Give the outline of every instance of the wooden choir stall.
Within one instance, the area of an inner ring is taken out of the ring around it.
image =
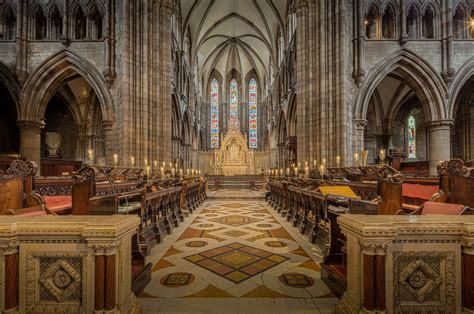
[[[348,290],[348,279],[352,276],[350,271],[355,271],[359,274],[366,272],[348,267],[348,261],[353,251],[346,235],[350,230],[341,228],[339,221],[348,221],[354,217],[368,217],[358,219],[370,225],[372,215],[374,221],[382,222],[387,217],[401,217],[390,221],[403,221],[415,217],[423,217],[428,215],[463,216],[467,218],[457,220],[453,218],[453,224],[472,219],[474,203],[474,168],[466,168],[460,159],[441,162],[438,168],[438,178],[405,178],[401,173],[386,165],[337,168],[329,168],[324,177],[314,173],[308,178],[281,176],[269,177],[267,199],[271,206],[308,237],[308,240],[319,248],[324,256],[321,266],[321,277],[336,295],[341,296]],[[472,297],[467,296],[473,288],[474,280],[470,271],[474,266],[468,270],[464,267],[463,287],[463,305],[471,310],[474,308]],[[464,265],[472,265],[471,253],[467,254],[467,250],[462,247]],[[377,293],[381,288],[376,281],[375,286],[369,286],[366,290]],[[365,310],[379,310],[383,307],[365,306]],[[368,267],[377,266],[378,260],[374,259]],[[383,270],[375,271],[376,276],[382,276]],[[442,216],[437,218],[439,223],[445,222]]]

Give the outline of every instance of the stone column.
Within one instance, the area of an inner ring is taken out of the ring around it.
[[[5,294],[0,299],[0,310],[2,313],[7,312],[17,312],[19,303],[19,283],[18,279],[19,265],[19,261],[18,242],[4,243],[0,244],[0,265],[4,265],[4,269],[0,268],[0,272],[4,270],[4,274],[0,274],[0,286],[4,288],[0,290]]]
[[[95,266],[94,275],[95,273],[94,282],[94,303],[95,311],[106,312],[112,313],[117,307],[117,243],[88,243],[88,246],[94,249],[95,260],[94,262]]]
[[[453,120],[439,120],[435,121],[432,121],[429,126],[429,175],[437,175],[437,166],[440,161],[450,160],[451,156],[450,137],[450,131],[453,124]]]
[[[38,175],[41,170],[41,131],[45,125],[43,122],[21,120],[17,122],[20,129],[20,155],[28,161],[32,161],[36,162],[39,168]]]
[[[112,165],[114,161],[113,160],[113,155],[120,153],[116,150],[118,150],[117,146],[115,145],[115,141],[113,140],[114,136],[114,121],[103,121],[102,123],[104,132],[105,142],[105,161],[106,165]]]
[[[364,136],[365,128],[367,124],[367,120],[363,119],[354,119],[353,121],[355,125],[354,143],[353,148],[353,152],[349,154],[349,158],[353,158],[353,154],[354,152],[358,152],[360,156],[362,150],[364,150]],[[350,162],[345,165],[351,164]]]
[[[362,272],[363,276],[362,280],[363,308],[368,312],[374,311],[383,313],[385,310],[385,261],[386,249],[389,243],[362,242],[363,249],[362,254],[363,258],[362,263]]]
[[[466,313],[474,313],[474,297],[473,293],[474,289],[474,242],[470,242],[466,241],[466,243],[463,243],[462,250],[462,292],[463,308]]]

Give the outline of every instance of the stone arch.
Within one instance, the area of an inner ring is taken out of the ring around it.
[[[21,116],[20,97],[20,86],[15,76],[10,70],[7,66],[0,62],[0,82],[3,83],[8,90],[15,104],[18,118],[19,117]]]
[[[446,119],[448,115],[446,110],[444,98],[447,93],[447,87],[439,75],[425,60],[408,50],[401,50],[396,52],[387,58],[381,61],[371,68],[368,74],[362,84],[356,98],[354,113],[354,119],[365,119],[369,102],[375,90],[383,79],[388,75],[392,73],[396,73],[403,78],[411,89],[415,91],[421,102],[429,119],[433,121]]]
[[[448,92],[449,98],[447,111],[448,111],[447,117],[452,120],[457,110],[457,100],[459,95],[463,88],[470,78],[474,76],[474,57],[472,57],[461,66],[454,77],[449,86]]]
[[[21,120],[28,120],[40,122],[43,117],[46,107],[49,100],[66,79],[70,78],[72,75],[77,74],[84,78],[94,90],[99,100],[104,121],[115,121],[114,107],[112,98],[109,88],[104,79],[95,66],[83,58],[73,52],[68,50],[64,50],[54,55],[42,63],[33,73],[28,79],[23,88],[20,96],[22,108]]]

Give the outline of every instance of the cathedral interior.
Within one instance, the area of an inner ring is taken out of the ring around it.
[[[0,313],[474,313],[474,0],[0,0]]]

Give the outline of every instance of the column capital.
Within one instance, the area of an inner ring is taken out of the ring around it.
[[[119,247],[119,242],[88,242],[86,245],[94,250],[94,255],[99,256],[103,255],[107,256],[114,255],[117,253],[118,245]]]
[[[113,120],[104,120],[106,121],[102,121],[102,126],[104,127],[104,131],[109,131],[113,129],[115,124],[115,121]]]
[[[434,120],[428,123],[428,128],[429,126],[430,130],[436,130],[451,129],[454,123],[454,120],[450,119],[444,119],[442,120]]]
[[[368,239],[366,239],[362,240],[361,238],[360,242],[362,249],[362,253],[366,255],[386,255],[386,250],[389,245],[392,241],[375,241]]]
[[[17,124],[22,131],[25,130],[33,131],[39,133],[40,133],[43,128],[45,127],[45,123],[42,121],[21,120],[17,120]]]
[[[13,241],[15,242],[0,243],[0,255],[7,256],[5,255],[10,255],[18,253],[19,241]]]
[[[355,124],[357,129],[362,130],[364,130],[368,123],[369,122],[365,119],[353,119],[354,124]]]

